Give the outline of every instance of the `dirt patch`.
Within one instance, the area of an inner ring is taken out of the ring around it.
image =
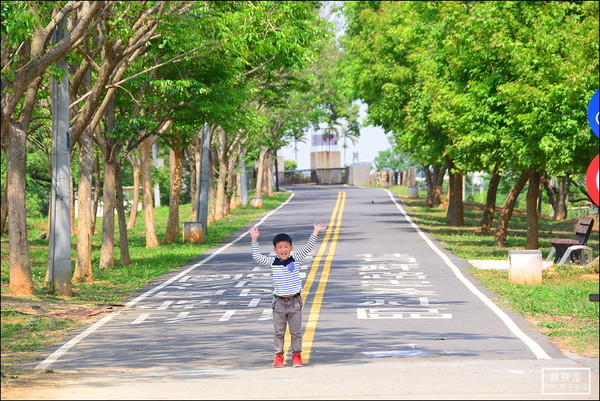
[[[76,374],[61,372],[60,374],[44,372],[35,372],[33,373],[21,374],[18,378],[2,384],[2,400],[26,400],[43,399],[45,390],[58,388],[64,383],[75,381],[79,377],[84,377],[81,373]]]
[[[571,316],[556,316],[541,314],[537,316],[524,315],[525,319],[535,327],[540,333],[544,335],[563,352],[569,352],[577,354],[585,358],[599,358],[599,351],[598,347],[589,347],[589,344],[584,347],[577,343],[577,338],[572,336],[555,336],[551,334],[563,327],[569,327],[570,331],[575,324],[575,318]],[[588,325],[590,326],[598,323],[589,319]]]
[[[103,305],[89,304],[80,304],[65,302],[51,302],[43,300],[25,299],[17,297],[7,296],[2,296],[2,311],[11,310],[20,314],[27,315],[44,316],[58,318],[83,318],[93,316],[103,312],[107,312],[124,307],[124,304],[107,304]]]

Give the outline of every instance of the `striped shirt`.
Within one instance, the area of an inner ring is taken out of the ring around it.
[[[280,296],[287,296],[297,294],[301,292],[302,286],[300,275],[300,267],[299,262],[303,260],[310,252],[316,243],[317,237],[311,233],[307,242],[301,250],[297,252],[292,252],[292,255],[285,261],[281,261],[277,256],[265,256],[259,252],[259,242],[251,242],[252,257],[254,261],[260,264],[271,267],[274,290],[274,294]]]

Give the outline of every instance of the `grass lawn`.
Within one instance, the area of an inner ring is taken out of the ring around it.
[[[127,266],[118,263],[118,248],[115,268],[108,270],[97,269],[100,253],[100,228],[93,239],[94,282],[73,285],[73,297],[58,297],[46,291],[43,286],[47,261],[47,239],[36,239],[46,228],[47,220],[29,220],[29,229],[31,266],[37,293],[35,297],[15,297],[8,294],[9,269],[8,264],[8,239],[3,236],[1,253],[2,313],[1,331],[2,343],[2,382],[33,372],[23,366],[23,362],[35,360],[43,349],[60,342],[71,330],[88,324],[99,313],[120,307],[127,297],[161,275],[185,264],[222,242],[241,227],[282,203],[289,197],[289,193],[277,193],[272,197],[263,199],[264,206],[261,210],[249,206],[233,209],[231,215],[210,224],[205,244],[178,241],[172,244],[161,244],[159,248],[146,249],[143,218],[139,215],[135,228],[128,231],[132,264]],[[598,263],[590,266],[556,266],[545,271],[542,285],[533,286],[509,284],[507,272],[472,269],[472,274],[499,296],[495,301],[523,315],[543,333],[547,335],[563,349],[588,357],[598,357],[598,303],[588,302],[588,293],[598,292]],[[506,259],[508,249],[524,249],[526,227],[523,211],[515,211],[509,226],[508,246],[496,246],[492,236],[476,235],[472,233],[479,222],[481,204],[468,204],[465,208],[465,226],[449,227],[445,222],[445,210],[441,208],[424,208],[422,199],[406,199],[406,187],[391,187],[392,191],[400,194],[414,220],[445,247],[464,259]],[[545,257],[550,249],[549,238],[572,238],[573,221],[558,222],[543,218],[540,222],[540,245]],[[165,227],[168,213],[167,206],[155,210],[156,227]],[[191,213],[191,205],[182,205],[180,211],[180,222],[188,221]],[[595,230],[589,243],[598,255],[598,236]],[[102,227],[100,218],[95,227]],[[159,241],[162,234],[159,229]]]

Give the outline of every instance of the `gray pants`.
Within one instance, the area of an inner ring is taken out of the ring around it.
[[[291,336],[291,348],[293,353],[300,353],[302,350],[302,332],[301,334],[303,301],[300,295],[284,298],[273,296],[273,313],[274,335],[274,343],[275,353],[283,353],[285,331],[288,324]]]

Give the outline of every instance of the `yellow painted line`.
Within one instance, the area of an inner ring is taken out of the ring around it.
[[[333,236],[327,257],[325,261],[323,270],[320,278],[318,287],[314,298],[303,338],[303,360],[306,364],[309,362],[317,324],[318,322],[324,294],[327,284],[332,262],[336,247],[342,220],[343,211],[345,206],[346,192],[342,192],[343,195],[338,213]]]
[[[304,294],[304,301],[307,299],[314,281],[319,265],[327,247],[330,237],[334,229],[334,226],[336,215],[340,206],[343,195],[342,196],[343,192],[339,192],[328,226],[326,233],[319,250],[313,262],[308,276],[303,287],[302,292]]]
[[[326,232],[325,236],[316,255],[302,290],[304,304],[306,304],[312,286],[322,258],[327,247],[329,239],[334,229],[335,218],[341,203],[343,195],[346,193],[339,192]],[[291,337],[288,326],[286,328],[286,332],[284,338],[284,364],[291,344]]]

